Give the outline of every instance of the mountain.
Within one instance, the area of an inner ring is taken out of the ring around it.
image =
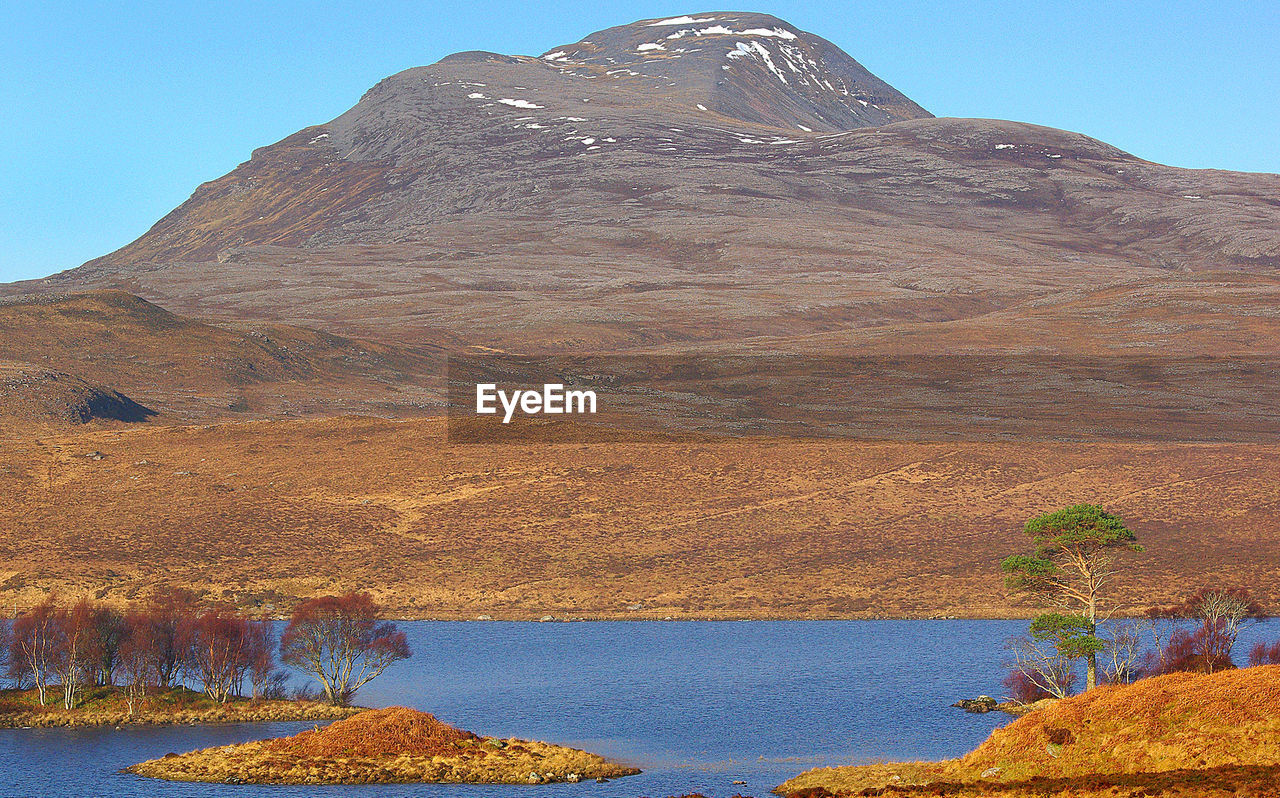
[[[1162,167],[1080,134],[1007,121],[934,118],[827,41],[767,15],[707,11],[611,28],[535,57],[466,52],[386,78],[343,115],[257,150],[249,161],[206,185],[134,243],[67,273],[6,288],[10,293],[123,289],[181,314],[217,321],[275,322],[403,344],[438,343],[518,351],[686,350],[692,347],[813,352],[926,350],[1097,353],[1276,353],[1280,270],[1280,176]]]
[[[934,118],[828,43],[772,17],[711,11],[634,23],[529,57],[466,52],[386,78],[342,116],[262,148],[229,174],[207,183],[134,243],[59,276],[0,287],[0,389],[23,416],[95,422],[36,434],[33,423],[0,423],[0,586],[6,606],[39,602],[50,589],[126,602],[163,583],[278,612],[305,596],[365,589],[409,617],[762,617],[1001,616],[1035,611],[1003,595],[999,559],[1023,545],[1026,518],[1085,500],[1107,506],[1139,532],[1148,552],[1117,576],[1116,600],[1135,610],[1228,574],[1280,608],[1280,519],[1275,474],[1280,438],[1280,176],[1162,167],[1080,134],[1009,121]],[[443,353],[620,353],[619,361],[669,366],[659,390],[638,386],[647,419],[692,409],[737,431],[733,408],[880,425],[853,439],[754,438],[455,446],[443,419],[388,420],[372,416],[438,415]],[[839,370],[842,358],[869,356],[886,366],[858,383]],[[734,369],[744,353],[792,380],[770,396],[769,372]],[[125,399],[158,415],[126,427]],[[726,402],[701,402],[708,382]]]

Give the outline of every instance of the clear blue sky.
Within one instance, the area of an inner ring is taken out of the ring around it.
[[[468,48],[534,55],[599,29],[643,18],[717,9],[691,2],[431,2],[332,3],[320,1],[70,3],[8,1],[0,27],[0,281],[37,277],[74,266],[131,241],[203,183],[246,161],[252,149],[339,114],[382,77]],[[836,43],[874,72],[937,115],[1007,118],[1084,132],[1146,158],[1179,166],[1280,172],[1280,4],[1273,0],[1210,3],[1132,1],[1037,3],[1020,0],[797,2],[760,1],[729,8],[772,13]]]

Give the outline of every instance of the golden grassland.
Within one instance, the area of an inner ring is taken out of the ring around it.
[[[1204,675],[1178,674],[1142,680],[1132,685],[1101,688],[1045,706],[992,733],[982,745],[963,758],[937,763],[902,763],[816,769],[797,776],[777,788],[779,795],[812,798],[827,795],[933,795],[1025,797],[1162,796],[1280,796],[1280,666],[1264,666]]]
[[[349,717],[361,711],[360,707],[337,707],[321,701],[282,699],[260,699],[234,698],[225,703],[213,701],[203,694],[182,688],[149,691],[135,700],[134,711],[130,712],[127,698],[122,688],[100,687],[88,688],[77,706],[70,710],[63,709],[61,688],[53,687],[48,690],[46,706],[39,706],[36,690],[0,690],[0,727],[14,728],[35,727],[69,727],[117,725],[153,725],[334,720]]]
[[[270,784],[343,784],[432,782],[457,783],[518,784],[571,781],[634,775],[640,771],[580,750],[540,742],[486,738],[448,726],[427,713],[400,707],[365,711],[324,728],[291,737],[224,746],[149,761],[127,768],[130,773],[177,781]]]
[[[268,615],[286,613],[301,597],[368,589],[397,616],[448,618],[635,618],[1006,617],[1035,611],[1005,597],[997,564],[1004,555],[1027,547],[1021,525],[1034,514],[1082,501],[1097,502],[1125,518],[1148,548],[1115,585],[1118,600],[1135,608],[1172,600],[1227,573],[1280,608],[1280,485],[1274,475],[1280,447],[1236,444],[926,443],[749,439],[721,442],[449,445],[441,421],[340,418],[186,426],[145,425],[69,432],[0,428],[0,605],[8,611],[35,604],[54,590],[64,597],[92,595],[117,604],[144,599],[156,584],[178,584]]]

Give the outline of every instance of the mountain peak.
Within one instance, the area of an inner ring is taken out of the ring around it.
[[[570,75],[656,81],[663,94],[693,102],[693,106],[747,122],[808,130],[841,131],[930,116],[928,112],[870,72],[834,44],[771,15],[745,12],[706,12],[643,20],[593,33],[578,42],[551,49],[540,60]]]

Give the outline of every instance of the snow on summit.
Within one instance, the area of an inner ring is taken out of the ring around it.
[[[732,118],[795,130],[834,132],[930,116],[926,111],[866,70],[834,44],[767,14],[727,12],[687,14],[633,23],[595,32],[577,42],[550,49],[535,61],[560,79],[577,82],[590,81],[601,87],[624,82],[628,91],[653,92],[648,104],[671,102],[675,107],[703,109]]]
[[[696,18],[689,16],[681,16],[648,23],[647,27],[653,27],[673,25],[692,24],[715,21],[715,17],[710,17]]]

